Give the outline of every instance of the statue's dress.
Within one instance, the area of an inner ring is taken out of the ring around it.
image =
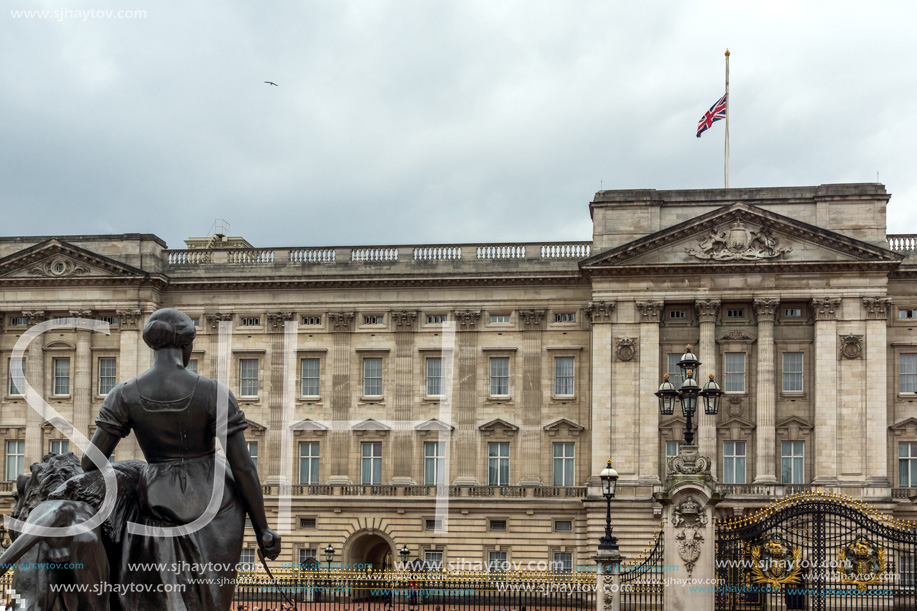
[[[132,429],[148,463],[142,471],[137,489],[137,504],[128,519],[144,525],[173,527],[188,524],[203,514],[210,500],[217,459],[225,466],[225,484],[219,511],[211,521],[198,531],[177,537],[149,536],[124,532],[121,563],[119,600],[124,611],[208,611],[229,609],[243,540],[245,510],[234,486],[229,465],[223,456],[216,456],[214,443],[217,418],[217,381],[199,377],[191,394],[178,400],[160,401],[142,396],[135,379],[119,384],[106,397],[96,421],[97,425],[113,435],[124,438]],[[234,397],[227,389],[228,401],[227,436],[247,428],[248,424]],[[159,562],[160,568],[135,566]],[[178,593],[172,586],[183,586]]]

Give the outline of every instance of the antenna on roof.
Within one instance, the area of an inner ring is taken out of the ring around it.
[[[224,219],[216,219],[208,232],[208,236],[210,239],[208,244],[208,248],[213,248],[216,241],[225,242],[230,232],[230,224]]]

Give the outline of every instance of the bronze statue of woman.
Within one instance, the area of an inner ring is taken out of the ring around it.
[[[147,463],[141,473],[136,493],[137,502],[129,519],[155,532],[160,528],[187,526],[202,517],[210,502],[216,473],[225,472],[225,485],[216,515],[196,531],[178,536],[152,536],[139,527],[124,533],[118,580],[120,584],[119,602],[125,611],[153,611],[170,610],[205,611],[230,609],[237,564],[240,560],[246,513],[250,518],[257,540],[265,556],[276,559],[281,547],[279,535],[268,528],[258,474],[248,451],[243,432],[248,425],[232,393],[218,383],[187,370],[196,331],[191,318],[174,308],[154,311],[143,331],[144,342],[154,350],[153,367],[133,379],[118,385],[107,395],[96,420],[98,427],[91,442],[108,458],[120,440],[133,430]],[[218,393],[228,399],[225,458],[215,453]],[[98,468],[85,455],[81,463],[85,472]],[[138,564],[160,563],[163,568],[139,569]]]

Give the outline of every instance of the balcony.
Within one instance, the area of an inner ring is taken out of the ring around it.
[[[566,499],[570,500],[585,499],[587,490],[585,486],[558,487],[550,486],[422,486],[366,485],[300,485],[282,486],[278,484],[263,484],[262,490],[265,497],[276,497],[283,493],[295,497],[325,496],[344,497],[372,497],[391,498],[420,497],[435,498],[440,494],[448,494],[449,498],[511,498]]]

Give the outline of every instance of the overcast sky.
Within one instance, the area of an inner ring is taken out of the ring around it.
[[[215,218],[226,218],[233,231],[257,246],[391,244],[590,239],[589,202],[597,190],[625,188],[714,188],[723,187],[723,121],[696,139],[697,120],[724,92],[724,50],[730,48],[731,187],[783,186],[876,181],[876,173],[892,195],[888,210],[889,233],[917,233],[917,61],[917,3],[844,1],[623,2],[619,0],[339,0],[247,2],[9,0],[0,14],[0,195],[3,235],[151,232],[180,249],[186,237],[206,235]],[[86,11],[145,11],[145,17],[81,19]],[[72,11],[47,18],[14,18],[12,10]]]

